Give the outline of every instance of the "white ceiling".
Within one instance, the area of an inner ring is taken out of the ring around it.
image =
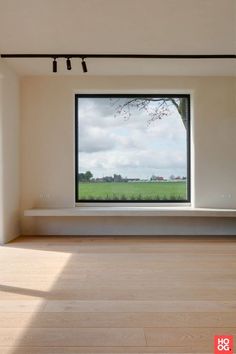
[[[236,0],[0,0],[0,53],[121,53],[144,54],[236,54]],[[88,59],[87,63],[89,71],[88,75],[232,75],[236,75],[236,60],[145,60]],[[4,59],[19,73],[23,75],[51,75],[51,61],[47,59]],[[79,58],[72,61],[73,71],[67,72],[64,67],[64,61],[60,60],[58,74],[81,75],[81,67]]]

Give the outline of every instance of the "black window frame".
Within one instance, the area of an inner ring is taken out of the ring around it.
[[[141,203],[150,204],[180,204],[191,203],[191,98],[190,94],[180,94],[176,93],[170,94],[171,93],[165,94],[166,93],[161,94],[159,93],[155,94],[151,93],[139,94],[130,93],[114,94],[75,94],[75,203],[91,203],[122,204],[137,204]],[[186,119],[187,125],[186,133],[187,145],[187,174],[186,179],[187,186],[186,195],[186,199],[182,200],[139,200],[135,201],[131,200],[97,200],[79,199],[79,182],[78,178],[79,168],[79,113],[78,109],[79,107],[79,98],[144,98],[149,97],[162,98],[166,97],[179,98],[185,98],[187,101],[187,115]]]

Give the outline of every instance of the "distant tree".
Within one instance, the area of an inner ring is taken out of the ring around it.
[[[123,179],[121,175],[114,174],[113,176],[114,180],[114,182],[122,182]]]
[[[185,128],[187,128],[187,116],[188,104],[186,98],[182,97],[177,98],[167,97],[163,97],[159,98],[151,97],[150,98],[146,97],[147,98],[132,98],[124,103],[122,102],[121,98],[111,99],[112,103],[115,106],[116,112],[115,116],[120,115],[127,121],[131,116],[131,111],[133,107],[141,111],[145,111],[149,117],[148,124],[150,124],[154,121],[159,120],[157,119],[162,119],[167,116],[170,111],[170,109],[174,107],[180,115]],[[154,108],[152,102],[159,102]]]
[[[84,182],[85,180],[84,173],[79,173],[78,176],[78,178],[80,182]]]
[[[87,181],[89,181],[93,176],[93,175],[90,171],[86,171],[85,175],[84,173],[85,179]]]
[[[84,173],[79,173],[78,177],[80,182],[89,182],[90,180],[93,176],[93,174],[89,171],[88,171]]]

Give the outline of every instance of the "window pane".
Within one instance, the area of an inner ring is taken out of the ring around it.
[[[189,99],[188,95],[125,96],[103,95],[77,95],[77,139],[76,143],[77,155],[76,197],[77,201],[162,202],[178,202],[189,201]]]

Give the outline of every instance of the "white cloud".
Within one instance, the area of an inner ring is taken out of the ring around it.
[[[79,151],[82,153],[86,152],[89,153],[101,151],[112,150],[114,147],[113,141],[108,135],[105,129],[104,129],[97,127],[90,126],[90,127],[86,126],[88,127],[83,127],[79,135]]]
[[[133,177],[138,177],[142,178],[153,173],[159,173],[162,169],[166,177],[169,176],[170,173],[165,171],[172,171],[171,173],[180,174],[175,171],[180,171],[182,175],[186,174],[185,169],[186,168],[185,155],[180,151],[175,151],[171,152],[165,151],[158,152],[153,150],[146,150],[142,151],[136,150],[129,151],[113,150],[114,151],[99,152],[91,154],[89,153],[85,154],[81,154],[80,160],[80,164],[84,171],[90,169],[96,176],[101,175],[112,175],[115,173],[120,173],[124,176]]]

